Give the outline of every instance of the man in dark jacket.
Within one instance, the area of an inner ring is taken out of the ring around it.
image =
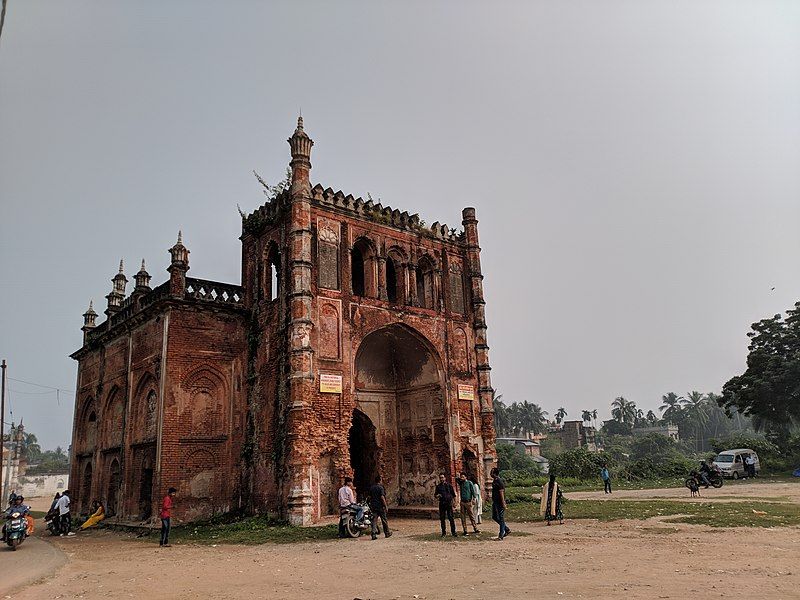
[[[382,484],[382,477],[378,474],[375,484],[370,488],[369,495],[369,505],[372,513],[371,528],[371,534],[372,540],[376,540],[379,532],[378,525],[378,518],[380,518],[384,534],[386,538],[392,536],[388,525],[387,514],[388,506],[386,500],[385,489]]]
[[[446,536],[446,529],[445,520],[449,519],[452,536],[456,536],[456,529],[454,517],[453,506],[455,495],[454,487],[446,480],[446,476],[442,473],[439,477],[439,482],[435,489],[435,497],[439,502],[439,509],[442,537]]]

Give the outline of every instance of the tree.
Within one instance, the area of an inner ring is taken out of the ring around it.
[[[583,422],[590,422],[592,417],[592,415],[591,411],[586,410],[582,410],[582,418]]]
[[[496,433],[500,435],[505,435],[510,430],[511,426],[509,411],[505,404],[501,400],[503,394],[498,394],[494,391],[492,400],[494,415],[494,424]]]
[[[750,341],[746,372],[732,378],[723,386],[722,397],[719,402],[729,414],[735,409],[742,413],[753,417],[753,423],[756,428],[764,431],[781,446],[787,444],[793,427],[800,422],[800,332],[800,301],[793,308],[787,311],[785,319],[779,314],[754,324],[748,335]]]
[[[596,430],[596,422],[598,414],[598,413],[597,409],[593,409],[591,414],[592,418],[595,428]]]
[[[635,402],[627,400],[623,397],[618,397],[611,403],[612,409],[611,414],[613,419],[618,422],[632,428],[635,423],[637,416],[637,408]]]
[[[657,425],[659,420],[658,418],[652,410],[648,410],[648,411],[645,418],[646,421],[648,426],[653,427]]]
[[[694,434],[695,448],[700,451],[704,446],[702,433],[708,421],[708,409],[705,397],[701,392],[693,391],[688,393],[683,403],[687,418],[691,425]]]
[[[21,456],[29,463],[37,461],[41,455],[41,449],[36,435],[32,433],[24,432],[22,436],[20,451]]]
[[[682,411],[683,410],[682,405],[683,398],[673,392],[669,392],[661,398],[663,403],[659,409],[662,413],[662,418],[669,423],[676,425],[678,425],[683,418]]]
[[[567,416],[567,411],[566,411],[563,407],[559,408],[555,415],[555,419],[557,424],[559,424],[565,419],[563,418]]]

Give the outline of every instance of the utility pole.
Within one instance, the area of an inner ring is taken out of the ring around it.
[[[2,466],[2,458],[5,452],[4,450],[5,446],[3,442],[4,420],[6,381],[6,361],[4,358],[0,364],[0,369],[2,369],[2,374],[0,377],[0,469]],[[2,482],[2,475],[0,472],[0,502],[1,504],[4,497],[4,490]],[[9,452],[8,460],[10,465],[11,456]]]

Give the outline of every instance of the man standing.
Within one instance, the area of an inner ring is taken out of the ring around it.
[[[606,464],[604,463],[601,470],[601,477],[604,483],[604,493],[610,494],[612,493],[610,479],[610,474]]]
[[[385,490],[382,484],[382,478],[379,474],[376,478],[375,483],[370,489],[369,496],[370,496],[369,503],[372,512],[371,529],[371,534],[372,540],[377,539],[379,531],[378,526],[378,518],[380,518],[385,538],[391,537],[391,533],[388,526],[387,514],[388,508],[385,495]]]
[[[754,478],[756,474],[755,471],[755,460],[752,454],[747,454],[744,460],[745,464],[745,471],[748,478]]]
[[[493,479],[492,484],[492,518],[499,524],[499,534],[497,539],[501,541],[512,531],[505,525],[504,516],[507,505],[505,498],[505,487],[504,483],[499,476],[499,468],[493,468],[490,473]]]
[[[464,537],[468,535],[467,528],[467,517],[470,520],[474,533],[480,533],[477,527],[474,515],[474,503],[475,497],[473,483],[467,478],[465,473],[461,471],[458,481],[460,496],[460,501],[461,507],[460,511]]]
[[[69,490],[65,490],[57,502],[56,507],[59,517],[58,524],[60,536],[67,536],[76,535],[71,530],[71,518],[70,507],[71,503]]]
[[[446,529],[445,520],[448,519],[450,523],[451,531],[453,537],[457,536],[455,525],[453,507],[455,496],[455,492],[452,485],[446,481],[446,477],[443,472],[439,477],[439,482],[435,489],[435,497],[439,502],[439,512],[441,527],[441,537],[446,536]]]
[[[170,487],[167,494],[163,499],[160,514],[161,524],[160,547],[172,547],[169,543],[169,537],[171,522],[171,511],[174,505],[174,498],[177,492],[176,488]]]

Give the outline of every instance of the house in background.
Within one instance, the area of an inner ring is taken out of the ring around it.
[[[679,433],[678,426],[670,424],[664,425],[649,427],[644,427],[634,428],[631,433],[635,436],[642,436],[654,433],[662,435],[671,439],[676,442],[679,441]]]

